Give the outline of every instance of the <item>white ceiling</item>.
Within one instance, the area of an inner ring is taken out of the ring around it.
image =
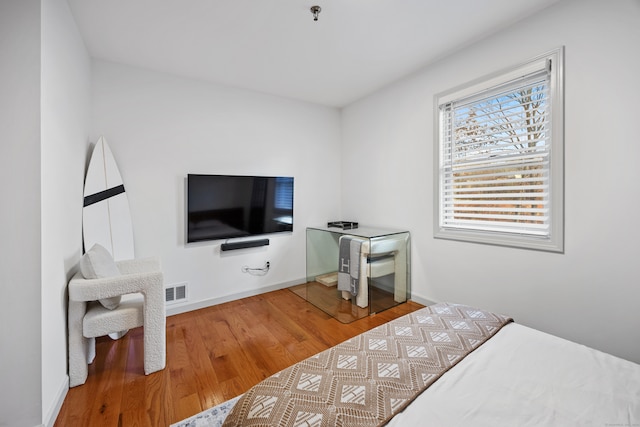
[[[92,57],[330,106],[344,106],[388,84],[412,73],[429,63],[559,1],[555,0],[67,0]],[[318,21],[314,23],[310,7],[317,4],[323,8]]]

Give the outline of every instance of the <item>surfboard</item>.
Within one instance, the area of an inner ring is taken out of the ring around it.
[[[102,136],[96,144],[93,150],[85,178],[83,214],[83,238],[85,250],[89,250],[94,244],[98,243],[107,249],[116,261],[134,258],[134,245],[131,215],[127,196],[122,178],[110,148]]]

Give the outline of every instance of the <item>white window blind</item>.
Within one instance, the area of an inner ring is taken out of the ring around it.
[[[293,209],[293,178],[287,177],[276,177],[275,196],[275,209],[281,209],[288,210]]]
[[[552,235],[560,230],[553,222],[562,220],[562,215],[558,218],[554,203],[563,204],[552,197],[557,188],[552,185],[555,177],[552,165],[558,145],[553,142],[554,107],[562,104],[554,103],[557,91],[552,58],[548,57],[542,61],[538,59],[522,67],[526,74],[509,71],[501,82],[494,75],[490,80],[492,86],[474,90],[465,89],[438,99],[439,121],[439,220],[437,237],[447,237],[448,232],[458,232],[458,238],[470,232],[473,240],[484,241],[477,233],[491,234],[493,242],[509,244],[528,239],[537,243],[554,240]]]

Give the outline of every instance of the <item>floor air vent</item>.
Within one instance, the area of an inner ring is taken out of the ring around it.
[[[187,300],[187,284],[186,282],[167,287],[165,290],[165,303],[170,304],[181,302]]]

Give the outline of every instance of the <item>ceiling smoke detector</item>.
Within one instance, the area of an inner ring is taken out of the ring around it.
[[[318,21],[318,16],[322,9],[321,8],[321,7],[316,5],[311,7],[310,10],[313,15],[314,21]]]

